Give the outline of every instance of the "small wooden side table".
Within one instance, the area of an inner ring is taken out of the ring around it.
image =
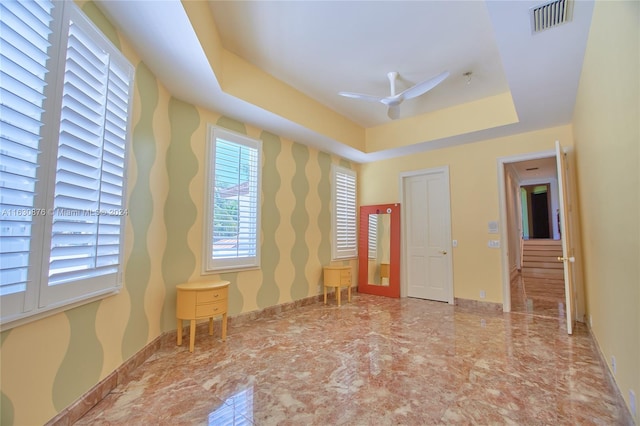
[[[177,305],[176,309],[177,325],[177,344],[179,347],[182,343],[182,328],[183,320],[190,320],[190,342],[189,351],[193,353],[195,340],[196,320],[209,318],[209,335],[213,335],[213,318],[222,314],[222,341],[226,340],[227,326],[228,291],[229,281],[218,281],[216,282],[197,282],[180,284],[176,286],[177,292]]]
[[[327,287],[335,287],[336,296],[338,305],[339,307],[341,304],[341,293],[340,291],[342,287],[348,287],[348,301],[351,302],[351,285],[352,281],[351,274],[351,266],[327,266],[323,268],[324,272],[323,282],[324,294],[324,304],[327,304]]]

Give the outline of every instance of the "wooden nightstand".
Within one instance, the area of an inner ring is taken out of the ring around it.
[[[336,288],[336,295],[338,306],[341,306],[341,293],[340,291],[342,287],[348,287],[348,300],[350,303],[351,297],[351,285],[352,281],[351,270],[351,266],[325,266],[324,269],[323,285],[324,283],[324,304],[327,304],[327,287],[332,287]]]
[[[190,320],[190,342],[189,351],[193,353],[196,327],[196,320],[209,318],[209,334],[213,336],[213,318],[222,314],[222,341],[226,340],[227,324],[228,291],[229,281],[218,281],[216,282],[199,282],[180,284],[176,286],[177,292],[177,305],[176,309],[177,325],[177,344],[179,347],[182,343],[182,320]]]

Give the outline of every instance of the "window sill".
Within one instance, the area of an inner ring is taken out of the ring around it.
[[[55,315],[80,306],[104,299],[108,297],[116,295],[120,293],[120,288],[116,289],[110,289],[108,292],[77,300],[77,301],[54,306],[40,310],[36,313],[26,313],[15,316],[0,324],[0,333],[8,330]]]

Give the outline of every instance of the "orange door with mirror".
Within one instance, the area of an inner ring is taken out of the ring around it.
[[[397,298],[400,298],[400,203],[365,206],[360,207],[358,292]]]

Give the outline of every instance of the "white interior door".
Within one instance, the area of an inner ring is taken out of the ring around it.
[[[448,168],[438,168],[403,177],[403,202],[405,206],[405,240],[407,292],[407,296],[453,303],[451,250],[450,245],[451,235],[449,179]]]
[[[568,196],[567,168],[566,159],[562,147],[558,141],[556,141],[556,155],[559,195],[559,204],[561,235],[563,256],[560,260],[564,262],[565,303],[568,334],[572,334],[573,327],[575,322],[575,311],[574,302],[575,298],[574,287],[573,263],[575,262],[571,247],[571,227],[569,223],[570,217],[569,213]]]

